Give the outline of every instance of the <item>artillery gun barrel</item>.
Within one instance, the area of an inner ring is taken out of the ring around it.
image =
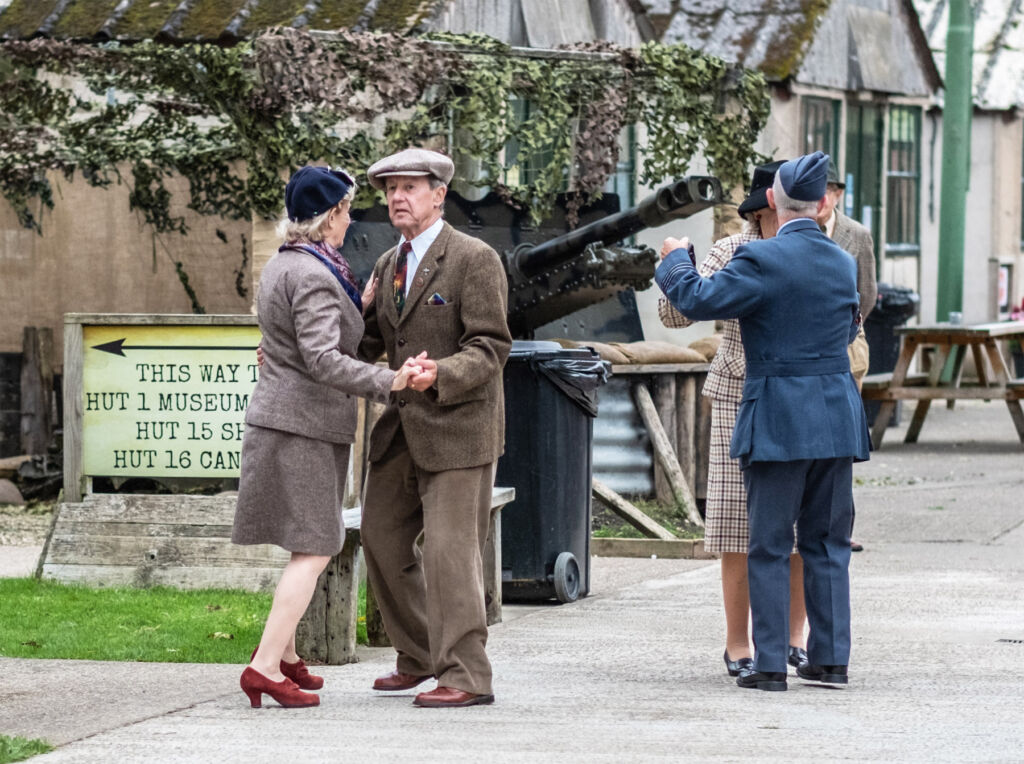
[[[599,220],[536,246],[520,245],[514,253],[510,266],[525,279],[529,279],[576,256],[588,245],[594,243],[611,244],[647,228],[660,226],[671,220],[688,217],[708,207],[722,202],[722,192],[719,180],[711,176],[688,176],[658,189],[634,207]]]

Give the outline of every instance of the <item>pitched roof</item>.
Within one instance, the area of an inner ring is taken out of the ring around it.
[[[216,41],[229,43],[277,25],[326,30],[348,28],[403,32],[416,26],[437,9],[443,0],[0,0],[0,38],[26,38],[42,36],[87,40],[135,40],[151,38],[169,42]]]
[[[972,71],[974,103],[980,108],[992,110],[1005,110],[1024,107],[1024,4],[1019,0],[978,0],[974,5],[974,29]],[[948,26],[948,2],[944,0],[914,0],[937,65],[944,73],[946,41]]]
[[[795,73],[812,40],[820,18],[829,5],[828,0],[694,0],[640,0],[657,35],[665,43],[683,42],[696,49],[762,72],[770,79],[783,80]]]
[[[868,90],[920,96],[929,94],[939,86],[939,78],[910,0],[633,0],[644,6],[649,24],[662,42],[683,42],[695,48],[749,68],[760,70],[769,80],[780,81],[791,79],[803,84],[847,90]]]

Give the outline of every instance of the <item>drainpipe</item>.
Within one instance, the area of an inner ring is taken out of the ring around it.
[[[969,184],[972,93],[973,18],[969,0],[949,0],[949,21],[946,44],[945,82],[943,117],[942,182],[940,204],[940,230],[936,316],[937,321],[947,321],[951,311],[962,312],[964,264],[964,251],[966,239],[966,196]]]

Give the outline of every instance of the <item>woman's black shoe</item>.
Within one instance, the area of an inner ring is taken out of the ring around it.
[[[768,691],[784,691],[788,690],[785,672],[771,672],[743,671],[737,679],[736,682],[739,687],[751,689],[756,689]]]
[[[790,645],[788,651],[788,664],[794,667],[797,667],[802,663],[808,662],[808,657],[806,651],[802,648]]]
[[[751,658],[742,658],[736,661],[730,660],[727,649],[724,653],[724,659],[729,676],[734,677],[739,676],[743,669],[752,669],[753,665],[753,662]]]

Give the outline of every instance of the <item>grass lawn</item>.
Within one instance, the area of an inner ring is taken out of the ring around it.
[[[20,737],[13,737],[0,734],[0,764],[7,764],[24,760],[36,755],[51,751],[54,747],[41,740],[32,740]]]
[[[222,590],[183,591],[174,589],[94,588],[26,578],[0,579],[0,655],[11,657],[206,663],[246,663],[253,647],[258,643],[272,598],[267,594]]]
[[[271,601],[271,595],[231,590],[180,590],[163,587],[146,589],[124,588],[94,588],[26,578],[0,579],[0,656],[11,657],[202,663],[247,663],[251,650],[259,641]],[[366,645],[365,610],[365,584],[360,584],[357,641]]]

